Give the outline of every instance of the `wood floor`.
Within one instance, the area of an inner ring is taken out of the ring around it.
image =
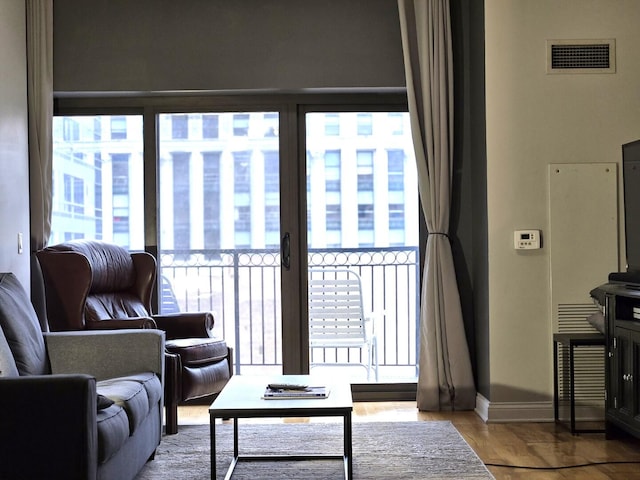
[[[640,442],[634,439],[622,440],[606,440],[604,434],[586,434],[572,435],[564,427],[549,423],[524,423],[486,424],[473,412],[446,412],[441,413],[419,412],[413,402],[355,402],[354,407],[353,422],[379,421],[450,420],[492,473],[497,480],[557,480],[561,479],[602,480],[640,480]],[[208,424],[208,406],[179,407],[179,424],[195,423]],[[534,469],[497,467],[489,464],[502,464],[535,467],[559,467],[586,463],[601,463],[605,464],[574,468]],[[273,421],[313,421],[308,419],[285,419]],[[604,463],[637,461],[639,463]]]

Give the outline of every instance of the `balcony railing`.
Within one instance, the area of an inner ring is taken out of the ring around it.
[[[282,361],[280,257],[280,250],[258,249],[225,249],[219,250],[165,250],[160,253],[162,288],[160,307],[162,313],[177,311],[213,311],[216,319],[215,332],[234,347],[236,373],[274,372],[281,371]],[[419,252],[417,247],[399,247],[395,248],[337,249],[311,249],[308,254],[309,267],[347,267],[357,272],[362,277],[365,311],[385,313],[376,326],[381,381],[401,381],[414,380],[416,375],[417,341],[419,310]],[[359,349],[327,349],[322,355],[324,363],[361,362]]]

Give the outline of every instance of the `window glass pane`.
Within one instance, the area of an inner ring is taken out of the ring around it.
[[[367,113],[358,113],[357,116],[357,131],[358,135],[371,135],[373,132],[373,119],[371,114]]]
[[[219,137],[219,116],[215,114],[202,114],[202,126],[203,138],[212,139]]]
[[[366,311],[386,311],[376,327],[380,367],[380,382],[414,382],[416,377],[419,288],[419,206],[413,145],[409,130],[401,128],[408,120],[408,112],[361,111],[327,112],[314,111],[305,115],[306,134],[307,232],[310,271],[321,269],[328,275],[336,269],[348,269],[357,272],[363,283],[363,300]],[[320,371],[323,364],[363,361],[360,350],[352,348],[310,348],[311,363]],[[343,371],[353,382],[366,381],[366,368]]]
[[[122,116],[97,115],[93,116],[56,116],[53,120],[53,136],[52,177],[53,185],[51,234],[49,243],[53,244],[76,238],[89,238],[113,242],[133,250],[142,250],[144,246],[144,217],[142,117],[138,115]]]
[[[214,311],[216,318],[214,332],[234,348],[234,373],[282,373],[280,273],[280,205],[279,174],[280,168],[278,128],[279,118],[277,112],[189,112],[190,134],[188,140],[174,139],[171,128],[175,114],[158,114],[158,191],[159,242],[158,254],[162,285],[160,306],[162,313],[177,308],[181,311]]]
[[[177,139],[188,139],[188,115],[172,115],[172,138]]]

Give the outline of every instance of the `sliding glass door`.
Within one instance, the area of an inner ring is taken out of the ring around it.
[[[356,383],[377,380],[384,383],[413,382],[416,378],[417,328],[419,269],[419,207],[415,163],[407,113],[394,111],[348,110],[319,110],[305,113],[307,245],[309,273],[330,285],[329,279],[336,279],[335,285],[324,297],[333,303],[334,296],[341,296],[348,288],[343,280],[347,275],[360,280],[362,287],[361,299],[366,317],[365,327],[369,348],[349,346],[354,335],[345,312],[331,313],[332,323],[323,322],[323,330],[334,329],[335,344],[348,346],[311,348],[310,363],[313,371],[336,372]],[[377,363],[378,375],[369,374],[369,356],[373,354],[374,370]],[[352,300],[345,298],[342,302],[345,310],[350,309]],[[313,298],[321,298],[316,290]]]
[[[234,347],[236,373],[282,373],[282,342],[280,257],[279,114],[274,111],[251,111],[247,112],[200,112],[160,114],[158,120],[158,212],[159,237],[158,250],[161,287],[160,311],[165,313],[180,310],[213,312],[216,319],[215,332]]]
[[[416,376],[419,267],[418,226],[420,221],[415,168],[407,113],[397,109],[325,106],[270,102],[261,108],[213,107],[166,111],[156,105],[142,109],[140,114],[55,116],[54,127],[52,244],[75,238],[95,238],[113,242],[134,250],[149,250],[158,257],[158,308],[161,313],[211,310],[216,317],[215,333],[233,346],[236,374],[319,372],[344,377],[355,383],[414,383]],[[356,348],[310,348],[307,287],[310,271],[346,269],[359,274],[365,311],[375,314],[370,325],[376,338],[378,375],[366,377],[367,351]]]

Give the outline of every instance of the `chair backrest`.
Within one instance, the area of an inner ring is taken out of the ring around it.
[[[147,317],[151,311],[151,297],[156,278],[156,262],[153,256],[145,252],[131,253],[122,247],[105,242],[92,240],[74,240],[45,248],[37,253],[43,275],[49,328],[53,331],[68,330],[85,330],[87,322],[133,317]]]
[[[40,324],[27,293],[15,275],[11,273],[0,273],[0,376],[31,375],[40,375],[50,373],[50,368]]]
[[[346,343],[353,343],[366,342],[365,318],[362,297],[362,289],[360,276],[356,272],[346,269],[311,269],[309,273],[309,340],[311,346],[341,346]]]

